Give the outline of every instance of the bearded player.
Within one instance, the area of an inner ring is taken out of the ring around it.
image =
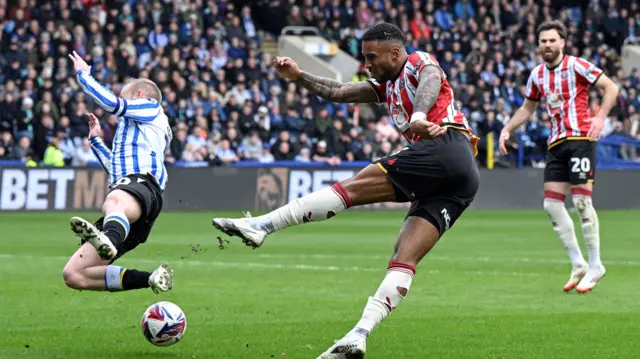
[[[544,177],[544,209],[550,217],[555,231],[566,249],[572,264],[572,269],[569,280],[564,287],[565,292],[573,290],[582,293],[589,292],[606,273],[600,258],[600,242],[598,217],[592,203],[592,196],[596,159],[596,143],[603,129],[604,119],[616,103],[618,88],[601,70],[586,60],[563,54],[567,30],[559,20],[540,24],[537,32],[540,50],[545,62],[533,69],[527,83],[527,94],[525,102],[502,131],[499,142],[502,153],[507,154],[505,143],[513,130],[518,128],[533,115],[541,98],[545,96],[547,111],[551,119],[551,133],[549,138]],[[570,188],[573,202],[581,218],[583,235],[588,249],[588,264],[584,259],[576,238],[573,222],[564,204],[566,194]],[[595,117],[589,117],[589,89],[591,85],[604,91],[601,107]]]
[[[363,36],[362,52],[366,60],[366,67],[374,79],[364,82],[342,83],[303,72],[291,58],[275,58],[274,65],[281,75],[326,100],[341,103],[387,103],[393,120],[410,144],[400,152],[383,158],[362,170],[354,177],[295,200],[276,210],[260,217],[235,219],[213,218],[214,226],[227,234],[240,236],[246,244],[255,248],[262,245],[267,235],[285,228],[309,222],[326,220],[350,207],[382,202],[411,202],[411,206],[399,234],[386,276],[375,294],[369,298],[360,320],[350,332],[318,358],[362,358],[366,350],[366,338],[400,303],[410,288],[418,263],[430,251],[446,230],[450,229],[473,200],[479,187],[479,172],[475,160],[477,140],[463,115],[455,108],[453,94],[445,75],[435,58],[423,51],[408,55],[405,49],[405,37],[400,29],[388,23],[381,23],[370,28]]]

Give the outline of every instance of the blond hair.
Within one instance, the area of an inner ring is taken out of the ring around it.
[[[152,98],[158,101],[158,102],[162,102],[162,95],[161,91],[157,85],[152,81],[148,79],[141,78],[139,79],[130,79],[125,82],[123,87],[131,87],[131,89],[134,93],[140,90],[144,93],[146,97]]]

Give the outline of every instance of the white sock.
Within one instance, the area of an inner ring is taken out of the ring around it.
[[[343,186],[339,183],[335,183],[334,185],[294,200],[291,202],[265,215],[253,218],[252,221],[269,233],[285,228],[313,221],[323,221],[350,207],[351,203],[351,198]]]
[[[598,267],[602,265],[600,257],[600,246],[599,223],[597,214],[592,204],[591,191],[580,189],[574,189],[572,197],[575,206],[581,218],[583,236],[587,246],[588,252],[589,267]]]
[[[123,291],[122,280],[123,276],[126,269],[122,267],[113,265],[109,265],[106,267],[105,280],[105,286],[108,291]]]
[[[563,244],[571,261],[574,268],[578,266],[583,266],[585,262],[575,234],[574,224],[564,204],[565,195],[555,192],[545,191],[544,205],[544,209],[551,218],[555,232]]]
[[[374,329],[397,307],[404,298],[397,289],[404,288],[408,291],[415,273],[415,267],[395,261],[391,261],[389,265],[388,272],[374,296],[370,297],[364,310],[361,318],[352,331],[366,337]]]

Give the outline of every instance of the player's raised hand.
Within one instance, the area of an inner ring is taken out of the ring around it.
[[[590,140],[595,141],[599,140],[600,137],[604,126],[604,118],[599,116],[595,116],[588,119],[587,122],[591,124],[590,128],[587,135],[590,139]]]
[[[89,138],[100,137],[102,136],[102,132],[100,123],[98,118],[92,113],[87,113],[87,115],[89,119]]]
[[[499,140],[499,144],[500,152],[504,155],[508,154],[505,143],[510,139],[510,132],[503,129],[501,132]]]
[[[79,70],[90,72],[90,66],[78,55],[76,51],[73,51],[73,53],[68,55],[71,60],[73,61],[74,67],[76,71],[81,71]]]
[[[295,61],[288,57],[276,57],[273,61],[272,65],[282,76],[291,81],[295,81],[299,79],[302,73],[302,72],[298,65]]]

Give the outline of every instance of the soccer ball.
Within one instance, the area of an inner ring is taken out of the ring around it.
[[[186,330],[187,322],[183,311],[176,304],[166,301],[162,301],[154,304],[147,308],[142,317],[141,326],[143,334],[148,341],[154,345],[159,346],[170,346],[182,339]]]

